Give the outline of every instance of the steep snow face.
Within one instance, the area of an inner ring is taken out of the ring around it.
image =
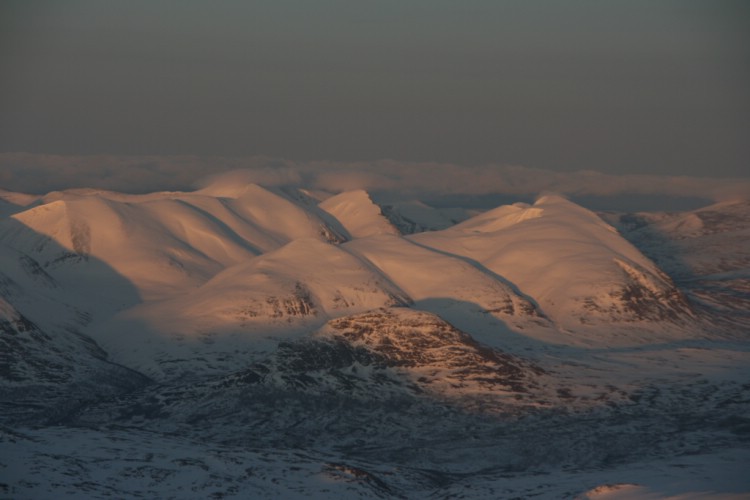
[[[342,193],[327,199],[319,204],[321,208],[336,218],[353,238],[358,238],[381,234],[399,234],[398,230],[382,215],[380,207],[373,203],[367,192],[360,190],[356,190]]]
[[[543,196],[532,206],[522,204],[495,209],[443,231],[409,236],[414,242],[452,254],[472,259],[518,286],[521,291],[535,298],[544,311],[563,327],[573,329],[582,325],[609,322],[677,320],[690,314],[689,307],[670,279],[612,228],[593,213],[558,196]]]
[[[3,423],[22,422],[34,425],[47,422],[57,422],[69,413],[85,403],[131,390],[146,383],[147,379],[142,375],[107,361],[107,354],[84,332],[93,317],[86,309],[73,306],[75,294],[65,288],[31,257],[0,243],[0,419]]]

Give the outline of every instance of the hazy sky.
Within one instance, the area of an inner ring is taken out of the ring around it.
[[[438,161],[462,165],[513,164],[552,170],[590,169],[614,173],[749,177],[750,163],[750,2],[714,0],[533,1],[422,0],[118,1],[6,1],[0,2],[0,152],[136,155],[181,154],[239,156],[266,155],[295,160],[361,160]]]

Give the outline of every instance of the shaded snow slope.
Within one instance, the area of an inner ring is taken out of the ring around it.
[[[740,448],[728,451],[708,451],[676,460],[667,458],[645,458],[642,462],[594,469],[542,467],[525,472],[513,469],[514,463],[509,460],[504,468],[482,462],[457,469],[445,465],[429,463],[427,455],[440,439],[415,444],[413,452],[403,446],[394,456],[403,456],[406,460],[395,468],[389,455],[378,458],[347,457],[330,450],[301,451],[298,443],[296,447],[246,444],[242,431],[233,442],[218,443],[174,433],[157,433],[126,428],[98,429],[51,427],[1,434],[0,439],[4,452],[0,461],[5,466],[0,475],[0,493],[13,498],[47,498],[59,496],[61,492],[79,498],[110,498],[115,495],[126,498],[281,498],[295,500],[340,498],[423,499],[462,497],[480,500],[494,500],[508,498],[532,498],[536,500],[742,500],[747,498],[748,484],[742,480],[750,452]],[[446,456],[465,459],[466,447],[435,420],[445,421],[445,415],[435,412],[433,421],[423,418],[418,422],[443,438]],[[520,447],[505,451],[501,442],[475,443],[477,456],[494,457],[524,450]],[[295,425],[286,431],[304,442]],[[391,434],[404,435],[404,429],[388,427]]]
[[[688,304],[669,278],[611,227],[593,213],[558,196],[543,196],[532,206],[521,204],[500,207],[442,231],[409,236],[414,242],[452,254],[472,259],[516,285],[522,292],[534,298],[545,312],[557,323],[571,330],[583,325],[631,322],[685,321],[691,314]]]
[[[315,394],[335,394],[346,395],[362,401],[409,397],[415,397],[450,402],[470,411],[509,411],[513,408],[551,406],[556,398],[554,389],[545,392],[542,386],[550,383],[551,378],[540,368],[527,360],[487,347],[433,314],[406,308],[383,308],[364,313],[333,319],[308,338],[280,344],[279,349],[267,360],[223,379],[222,384],[259,384]]]
[[[29,424],[52,423],[64,418],[71,412],[88,403],[135,389],[147,383],[148,379],[140,374],[109,362],[107,353],[83,332],[92,317],[86,312],[64,303],[55,293],[59,291],[59,286],[39,269],[24,260],[13,262],[16,254],[0,247],[0,277],[0,423],[5,424],[22,422]]]
[[[6,217],[20,211],[30,208],[33,204],[37,203],[40,197],[38,196],[12,192],[0,188],[0,217]]]
[[[149,383],[148,378],[134,371],[107,361],[107,354],[91,339],[72,328],[59,327],[51,330],[44,330],[15,309],[4,299],[0,298],[0,423],[5,425],[22,423],[28,425],[51,424],[67,418],[69,414],[90,403],[131,391]]]
[[[616,225],[626,237],[672,276],[691,298],[713,315],[716,321],[746,330],[750,325],[750,231],[750,200],[734,200],[720,203],[685,213],[659,213],[603,214],[604,218]]]
[[[687,279],[731,272],[750,270],[750,251],[746,244],[750,239],[750,201],[737,200],[720,203],[685,213],[658,213],[604,214],[605,219],[616,225],[633,243],[653,257],[661,266],[677,279]]]
[[[399,202],[388,204],[383,204],[381,208],[383,214],[402,234],[406,234],[445,229],[467,219],[476,214],[472,211],[458,207],[452,208],[436,208],[414,199],[413,201]]]

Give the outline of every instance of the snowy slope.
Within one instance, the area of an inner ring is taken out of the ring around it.
[[[485,272],[463,259],[426,248],[400,237],[382,235],[352,241],[342,245],[344,249],[369,262],[413,300],[416,308],[434,313],[462,329],[469,331],[483,342],[497,346],[506,345],[510,341],[509,332],[517,330],[537,333],[541,331],[554,337],[555,331],[531,299],[522,295],[501,277]]]
[[[746,242],[750,240],[750,201],[738,200],[723,202],[685,213],[660,213],[604,214],[605,218],[613,223],[635,244],[651,255],[673,276],[678,279],[698,277],[750,269],[750,257]]]
[[[520,291],[534,298],[545,313],[564,328],[574,330],[586,325],[635,322],[686,321],[692,316],[687,302],[668,277],[613,229],[593,213],[558,196],[542,196],[533,206],[522,204],[499,207],[443,231],[411,235],[410,239],[419,244],[471,259],[516,285]]]
[[[319,491],[314,471],[349,482],[349,494],[359,498],[443,498],[453,496],[480,498],[528,497],[554,499],[604,491],[600,485],[629,483],[647,485],[651,491],[675,494],[703,491],[746,493],[750,488],[744,473],[748,386],[747,353],[713,351],[708,343],[690,352],[665,346],[611,352],[619,362],[596,367],[608,380],[593,388],[581,375],[581,359],[567,357],[553,372],[542,373],[533,362],[488,349],[434,316],[402,307],[335,319],[311,337],[282,343],[271,356],[233,374],[199,381],[187,380],[148,387],[132,395],[90,406],[73,420],[79,427],[100,429],[77,439],[96,449],[106,448],[110,472],[104,480],[120,491],[170,491],[187,482],[195,493],[219,490],[241,498],[244,488],[261,486],[268,497],[286,490],[266,484],[270,477],[295,488],[301,495]],[[8,449],[25,462],[46,468],[54,478],[75,463],[79,473],[91,478],[102,472],[101,464],[84,453],[75,460],[39,456],[44,451],[20,437]],[[224,456],[241,456],[253,475],[249,476],[220,460],[196,443],[209,443]],[[145,443],[159,443],[158,452],[132,449],[128,436],[149,436]],[[274,471],[278,450],[295,450],[284,462],[294,468]],[[621,378],[640,381],[628,394],[616,385]],[[129,432],[112,440],[103,424]],[[561,368],[577,375],[575,380],[559,382]],[[134,481],[127,481],[129,469],[114,460],[131,461]],[[196,467],[191,481],[183,476],[181,466]],[[222,479],[212,484],[204,471],[216,471]],[[719,363],[709,370],[699,365],[712,357]],[[30,488],[13,479],[13,487]],[[607,353],[600,350],[588,362]],[[328,475],[332,467],[342,475]]]
[[[730,324],[745,330],[750,324],[750,237],[750,203],[746,199],[723,202],[685,213],[602,214],[605,218],[615,224],[626,237],[672,276],[694,301],[705,307],[707,312],[713,313],[716,321]]]
[[[301,335],[332,318],[389,306],[407,304],[410,300],[401,290],[353,256],[333,245],[311,237],[293,241],[278,249],[227,268],[201,286],[168,300],[148,302],[118,314],[110,321],[96,325],[96,337],[119,361],[156,377],[180,376],[181,371],[214,373],[238,368],[248,361],[245,357],[231,355],[236,352],[261,351],[266,348],[263,340],[269,336],[287,338]],[[143,353],[143,343],[151,345],[149,352]]]
[[[520,408],[551,406],[559,399],[555,389],[563,386],[530,361],[481,345],[470,336],[432,314],[403,307],[378,309],[331,320],[312,335],[280,343],[273,352],[244,368],[227,375],[185,383],[185,378],[177,378],[149,389],[147,398],[155,400],[150,412],[173,415],[172,420],[191,420],[197,411],[227,414],[231,406],[239,413],[237,398],[249,391],[290,391],[336,398],[352,398],[365,404],[377,401],[417,398],[424,402],[442,401],[475,411],[516,411]],[[101,411],[113,416],[119,409],[105,404],[83,419],[102,418]],[[200,401],[200,410],[196,410],[195,401]]]
[[[109,362],[107,353],[83,332],[90,319],[90,315],[62,301],[59,286],[35,262],[0,245],[0,423],[39,423],[56,422],[84,404],[133,390],[147,383],[148,379],[141,374]]]
[[[27,425],[50,424],[63,420],[72,412],[87,404],[134,390],[150,382],[148,378],[130,369],[108,362],[106,353],[98,347],[94,341],[74,329],[62,327],[45,331],[15,309],[11,304],[0,297],[0,422],[4,425],[23,423]]]
[[[380,234],[399,234],[398,230],[382,215],[380,207],[373,203],[367,192],[360,190],[345,192],[329,198],[319,204],[320,207],[338,220],[353,238],[358,238]]]
[[[535,406],[539,404],[539,380],[543,378],[544,370],[522,359],[488,348],[433,314],[401,308],[391,308],[333,320],[313,336],[313,340],[348,346],[354,352],[365,356],[353,356],[354,363],[346,368],[356,375],[362,363],[393,371],[395,375],[418,387],[417,392],[431,395],[431,397],[464,400],[464,407],[476,410],[480,407],[502,406],[506,410],[513,404]],[[317,369],[327,369],[326,364],[316,361]]]
[[[427,499],[461,497],[482,500],[513,498],[530,498],[542,500],[743,500],[747,498],[747,482],[742,479],[750,454],[746,449],[707,452],[677,459],[645,458],[642,462],[588,470],[573,466],[566,470],[559,467],[538,467],[525,472],[509,461],[507,471],[497,467],[483,468],[478,464],[457,471],[446,465],[424,463],[431,444],[423,442],[411,453],[405,447],[397,451],[409,460],[395,468],[387,456],[376,459],[345,457],[328,450],[299,451],[299,447],[263,446],[233,442],[219,444],[176,434],[140,433],[133,428],[95,429],[51,427],[0,434],[4,453],[0,461],[5,466],[0,476],[0,493],[13,498],[44,498],[64,496],[71,498],[110,498],[114,495],[126,498],[280,498],[297,500],[342,498]],[[465,447],[448,437],[447,444],[454,447],[447,455],[466,460]],[[477,453],[497,457],[503,450],[477,444]],[[445,436],[446,429],[436,425],[431,429]],[[287,433],[296,433],[293,426]]]
[[[91,287],[98,284],[105,292],[111,288],[98,268],[104,265],[136,287],[143,296],[148,297],[171,293],[182,288],[196,285],[206,280],[221,268],[222,264],[254,255],[250,249],[238,244],[220,228],[178,201],[162,200],[133,204],[113,201],[99,197],[79,197],[67,196],[12,216],[13,228],[8,230],[6,223],[0,229],[4,242],[38,260],[46,270],[66,283],[84,279],[84,286]]]
[[[6,217],[15,213],[31,207],[40,197],[38,196],[12,192],[0,188],[0,217]]]
[[[126,279],[146,298],[162,297],[202,284],[224,268],[281,246],[295,239],[307,237],[339,241],[339,237],[320,219],[287,200],[257,186],[245,186],[240,197],[229,199],[186,193],[161,193],[150,195],[129,196],[116,193],[75,191],[51,194],[44,198],[44,204],[16,214],[0,223],[0,239],[40,261],[45,268],[60,275],[62,280],[75,281],[81,275],[91,274],[94,282],[102,273],[92,269],[92,261],[101,262]],[[54,242],[55,251],[50,251],[49,241]],[[98,283],[101,288],[108,289],[108,283]]]
[[[410,234],[419,232],[445,229],[476,215],[476,211],[458,207],[448,208],[436,208],[417,200],[383,204],[381,209],[385,217],[403,234]]]
[[[727,203],[684,214],[631,214],[608,217],[633,244],[592,212],[556,196],[543,196],[533,205],[502,206],[452,225],[452,214],[415,203],[380,209],[363,190],[329,196],[293,188],[267,189],[224,176],[200,191],[134,195],[82,188],[39,197],[0,192],[0,496],[14,498],[194,497],[515,498],[603,498],[627,495],[688,496],[706,491],[742,495],[750,491],[744,470],[750,425],[750,352],[745,329],[748,205]],[[721,316],[738,334],[725,336]]]

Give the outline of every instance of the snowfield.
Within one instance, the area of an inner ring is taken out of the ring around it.
[[[260,187],[226,176],[196,192],[163,192],[137,195],[81,188],[35,196],[0,191],[0,498],[365,498],[750,499],[750,276],[750,202],[738,200],[683,213],[594,213],[562,197],[546,194],[532,204],[505,205],[481,213],[461,207],[435,208],[415,199],[379,205],[365,190],[335,193]]]

